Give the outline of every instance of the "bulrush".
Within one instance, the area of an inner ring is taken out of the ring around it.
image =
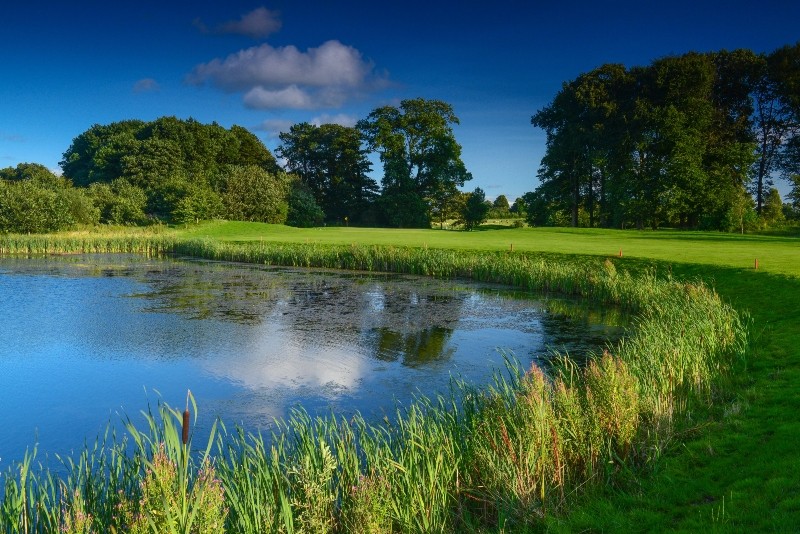
[[[189,402],[190,390],[187,390],[187,398],[185,411],[183,412],[182,425],[182,442],[184,446],[188,443],[189,435],[190,414],[189,409]]]

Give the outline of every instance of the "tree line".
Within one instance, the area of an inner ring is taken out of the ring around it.
[[[43,165],[22,163],[15,168],[0,169],[0,232],[44,232],[61,230],[77,224],[99,224],[141,225],[159,221],[178,223],[217,218],[284,223],[293,216],[288,201],[300,187],[296,179],[283,171],[261,141],[246,129],[237,126],[227,129],[215,124],[202,124],[196,121],[165,117],[150,122],[132,120],[93,126],[75,138],[60,163],[64,176],[57,176]]]
[[[540,186],[523,197],[530,224],[545,225],[656,228],[663,225],[686,228],[737,230],[757,219],[766,223],[782,217],[780,194],[772,187],[774,176],[791,181],[791,198],[800,208],[800,43],[763,55],[744,49],[663,57],[646,66],[603,65],[564,84],[551,102],[532,116],[531,123],[546,132],[546,150],[539,171]]]
[[[278,154],[285,159],[287,170],[298,176],[309,188],[330,223],[353,223],[372,226],[407,227],[427,228],[434,221],[463,217],[467,198],[458,188],[472,178],[461,159],[461,147],[456,141],[453,126],[460,123],[451,106],[443,101],[419,99],[403,100],[399,106],[384,106],[376,109],[352,128],[329,123],[321,126],[303,123],[292,126],[288,132],[281,133]],[[370,154],[377,154],[384,169],[380,187],[369,175],[372,170]]]
[[[240,126],[226,127],[166,116],[150,122],[131,120],[92,126],[73,140],[60,162],[64,177],[58,177],[41,165],[27,164],[0,170],[0,232],[39,232],[59,230],[75,224],[144,224],[155,221],[179,223],[218,218],[309,226],[327,223],[404,227],[430,227],[432,220],[459,219],[467,229],[477,226],[487,210],[468,208],[469,201],[486,200],[481,189],[467,195],[457,189],[472,178],[461,160],[461,146],[456,142],[453,127],[459,122],[450,105],[436,100],[415,99],[376,109],[356,126],[297,124],[281,134],[277,154],[285,161],[285,170],[257,137]],[[373,152],[379,155],[384,173],[380,186],[371,176]]]

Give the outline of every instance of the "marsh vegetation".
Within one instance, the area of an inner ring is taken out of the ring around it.
[[[203,521],[223,521],[230,531],[386,531],[445,531],[465,529],[522,529],[561,509],[593,484],[618,484],[660,455],[681,423],[688,405],[709,399],[715,383],[744,355],[748,332],[741,317],[703,284],[618,271],[612,260],[596,259],[549,260],[535,255],[352,245],[338,246],[176,240],[163,249],[210,259],[302,266],[400,272],[510,284],[518,287],[577,295],[597,303],[614,304],[635,313],[634,334],[580,368],[565,357],[551,370],[510,368],[487,390],[460,383],[449,394],[408,405],[385,423],[370,423],[361,418],[313,417],[297,411],[265,447],[263,439],[232,428],[223,429],[206,444],[177,444],[179,412],[166,406],[155,410],[145,431],[129,428],[129,437],[111,436],[67,463],[74,469],[64,477],[37,470],[31,454],[6,474],[3,520],[9,531],[49,531],[71,524],[86,529],[132,528],[140,515],[156,530],[203,531]],[[218,480],[224,490],[224,500],[207,499]],[[156,484],[171,498],[145,498]],[[210,463],[187,451],[208,448]],[[144,250],[164,245],[160,242],[127,246]],[[87,241],[62,246],[87,247]],[[135,510],[121,514],[131,502]],[[132,454],[120,454],[134,444]]]

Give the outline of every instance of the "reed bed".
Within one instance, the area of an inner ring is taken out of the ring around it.
[[[176,241],[174,237],[156,234],[130,235],[111,233],[107,235],[79,234],[34,234],[30,235],[10,234],[0,236],[0,255],[43,255],[47,254],[128,253],[151,255],[158,255],[167,253],[173,250]]]
[[[502,283],[528,289],[579,295],[597,302],[619,306],[635,313],[635,329],[609,353],[593,355],[581,367],[566,355],[555,355],[550,368],[521,369],[511,356],[490,386],[453,382],[450,393],[434,399],[421,398],[381,424],[369,423],[362,418],[312,417],[298,410],[268,438],[222,427],[199,452],[180,442],[181,414],[166,404],[147,414],[148,428],[142,432],[129,422],[125,436],[107,435],[76,459],[65,459],[66,477],[36,466],[35,450],[5,473],[0,522],[3,532],[211,532],[407,532],[518,531],[537,527],[548,514],[558,513],[585,489],[598,484],[619,484],[663,452],[692,402],[709,402],[713,391],[744,356],[748,341],[746,321],[704,284],[619,272],[610,260],[573,258],[559,261],[533,255],[353,245],[226,243],[209,240],[170,240],[158,236],[128,245],[108,240],[34,240],[29,243],[0,243],[0,250],[27,253],[95,251],[166,252],[218,260],[293,266],[395,272]]]

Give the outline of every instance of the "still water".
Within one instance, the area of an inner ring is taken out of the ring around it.
[[[502,350],[514,354],[526,366],[557,348],[580,356],[588,350],[600,350],[624,333],[618,317],[563,299],[547,299],[498,286],[398,275],[291,269],[216,262],[114,255],[79,255],[36,258],[0,258],[0,470],[22,457],[25,448],[38,442],[40,451],[62,454],[80,448],[126,414],[136,422],[139,411],[162,400],[182,409],[189,388],[198,402],[201,430],[217,417],[253,431],[268,430],[275,418],[285,417],[293,406],[302,406],[313,413],[362,414],[374,419],[393,414],[397,402],[408,404],[416,394],[434,395],[446,391],[452,375],[478,385],[490,382],[493,370],[503,366]]]

